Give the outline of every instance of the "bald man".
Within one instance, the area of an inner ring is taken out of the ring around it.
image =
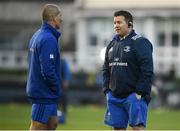
[[[28,50],[28,65],[29,63],[28,72],[28,76],[26,89],[27,95],[29,99],[32,104],[32,111],[31,116],[32,120],[31,123],[30,130],[55,130],[58,124],[57,109],[57,103],[59,102],[61,81],[60,80],[60,55],[58,43],[58,39],[61,34],[58,30],[60,27],[62,21],[62,17],[61,12],[58,6],[53,4],[47,4],[43,7],[42,14],[42,25],[40,29],[36,31],[30,40]]]

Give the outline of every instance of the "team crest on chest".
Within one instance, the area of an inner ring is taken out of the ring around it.
[[[130,52],[131,47],[129,46],[125,46],[124,49],[125,52]]]

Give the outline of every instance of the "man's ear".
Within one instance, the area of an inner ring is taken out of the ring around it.
[[[128,27],[132,27],[133,24],[130,20],[128,23]]]
[[[56,22],[56,17],[54,16],[52,16],[52,21],[55,22]]]
[[[54,22],[56,21],[54,16],[51,16],[50,19],[53,23]]]

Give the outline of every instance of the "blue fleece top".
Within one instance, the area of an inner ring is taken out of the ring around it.
[[[28,49],[28,62],[29,66],[26,92],[29,99],[32,103],[57,103],[59,99],[60,95],[60,67],[60,55],[58,43],[58,38],[59,38],[61,34],[54,28],[50,25],[48,23],[44,22],[41,27],[37,32],[35,32],[30,41]]]

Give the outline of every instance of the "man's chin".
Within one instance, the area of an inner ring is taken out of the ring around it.
[[[121,33],[120,32],[116,32],[116,36],[117,35],[121,36]]]

